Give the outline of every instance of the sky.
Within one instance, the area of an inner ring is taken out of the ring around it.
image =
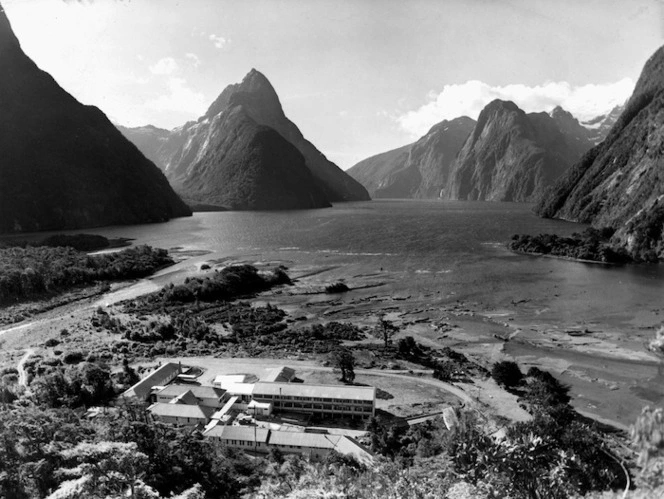
[[[512,100],[527,112],[548,111],[559,104],[582,120],[605,113],[628,98],[646,60],[664,41],[664,0],[159,0],[0,0],[25,52],[79,101],[99,107],[115,122],[126,126],[153,125],[170,129],[198,118],[226,86],[240,81],[253,67],[262,72],[275,87],[287,116],[329,158],[345,170],[366,157],[415,141],[437,122],[465,115],[476,119],[483,106],[495,98]]]

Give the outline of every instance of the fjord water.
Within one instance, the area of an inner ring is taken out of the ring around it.
[[[229,258],[246,261],[282,261],[289,266],[312,265],[347,267],[351,273],[383,272],[397,279],[394,288],[413,293],[434,289],[453,299],[471,300],[488,308],[499,308],[520,301],[522,313],[544,323],[566,324],[591,323],[633,326],[638,317],[654,324],[658,321],[657,313],[664,305],[664,268],[660,265],[641,265],[611,267],[513,254],[504,245],[516,233],[552,233],[567,235],[585,229],[584,225],[538,218],[533,214],[530,205],[517,203],[451,202],[408,200],[377,200],[370,202],[342,203],[328,209],[272,212],[228,212],[196,213],[193,217],[176,219],[162,224],[116,227],[93,230],[109,237],[131,237],[135,244],[149,244],[158,247],[213,251],[207,258]]]

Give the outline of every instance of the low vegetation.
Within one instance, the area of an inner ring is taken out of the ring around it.
[[[24,248],[18,247],[0,249],[0,304],[8,304],[52,296],[83,285],[88,285],[96,282],[140,278],[151,274],[160,268],[174,263],[165,250],[142,246],[127,249],[118,252],[95,255],[88,255],[69,247],[28,246]]]
[[[13,239],[12,240],[0,241],[0,248],[19,247],[25,248],[28,247],[70,247],[78,251],[83,251],[90,252],[115,247],[125,246],[129,244],[127,239],[122,238],[114,239],[109,239],[101,235],[85,234],[56,234],[37,241],[25,241]]]
[[[615,231],[610,228],[599,229],[588,228],[582,233],[576,233],[569,237],[564,237],[553,234],[541,234],[536,236],[524,235],[514,235],[508,246],[511,250],[519,252],[540,255],[548,255],[596,262],[620,264],[633,261],[624,249],[613,246],[609,241]]]

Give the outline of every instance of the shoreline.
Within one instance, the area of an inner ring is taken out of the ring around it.
[[[509,248],[509,244],[505,246],[512,252],[519,255],[525,255],[529,256],[549,258],[573,262],[589,264],[602,265],[611,267],[615,267],[630,264],[635,264],[635,262],[621,263],[605,262],[597,260],[593,260],[581,259],[567,256],[559,255],[554,255],[549,253],[531,252]]]
[[[303,317],[293,325],[300,327],[322,322],[339,321],[372,328],[378,315],[385,314],[398,325],[400,330],[393,340],[409,336],[429,347],[438,348],[450,347],[487,367],[499,360],[515,359],[524,371],[531,365],[546,369],[572,387],[575,408],[598,417],[624,425],[631,424],[643,405],[652,404],[653,390],[660,391],[650,380],[657,376],[658,362],[637,343],[645,331],[638,338],[629,336],[647,324],[638,322],[622,342],[619,332],[606,333],[601,325],[592,325],[594,331],[580,337],[567,335],[566,329],[588,327],[582,321],[572,324],[559,323],[560,330],[552,332],[549,325],[537,320],[536,312],[524,311],[519,299],[510,305],[497,306],[465,299],[450,291],[443,293],[430,288],[438,282],[434,276],[423,277],[418,274],[405,279],[402,274],[388,271],[374,272],[369,268],[336,265],[324,260],[317,264],[291,261],[289,273],[294,277],[295,285],[262,293],[250,302],[267,303],[286,310],[291,318]],[[79,323],[86,323],[95,308],[101,306],[114,310],[115,303],[156,290],[171,282],[182,282],[186,277],[200,276],[231,263],[258,263],[251,255],[220,258],[217,252],[197,252],[147,278],[119,284],[108,293],[81,299],[36,315],[25,322],[14,324],[2,331],[2,350],[11,357],[11,351],[42,346],[44,341],[62,329],[75,329]],[[495,388],[492,412],[509,414],[514,400],[504,398]],[[347,293],[331,294],[311,291],[324,289],[325,285],[340,280],[346,281],[351,289]],[[592,339],[597,348],[609,347],[616,353],[607,355],[587,350]],[[262,256],[261,261],[276,265],[287,260],[272,254]],[[633,358],[631,353],[648,354],[650,359]],[[562,347],[556,340],[562,338],[570,341]],[[210,269],[202,271],[202,264],[210,264]],[[97,338],[108,337],[103,331]],[[634,388],[641,386],[644,395]],[[378,341],[372,338],[363,341]]]

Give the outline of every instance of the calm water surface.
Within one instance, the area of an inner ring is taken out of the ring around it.
[[[539,218],[532,214],[531,205],[511,203],[451,202],[404,200],[379,200],[370,202],[339,204],[331,209],[276,212],[230,212],[202,213],[161,224],[116,227],[78,231],[100,233],[109,237],[131,237],[138,244],[148,244],[159,247],[214,251],[216,256],[263,260],[280,258],[296,265],[323,263],[364,269],[368,272],[381,269],[402,276],[404,288],[414,289],[435,287],[461,298],[474,300],[495,307],[522,300],[523,311],[544,321],[576,323],[580,321],[633,325],[636,317],[650,314],[648,320],[657,322],[658,318],[650,315],[664,307],[664,265],[609,267],[518,255],[506,250],[504,245],[514,233],[536,233],[547,232],[566,235],[585,229],[583,225]]]

